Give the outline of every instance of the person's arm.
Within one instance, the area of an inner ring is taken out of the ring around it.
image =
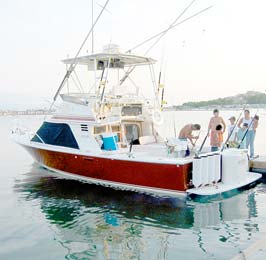
[[[235,143],[237,140],[237,132],[235,132],[234,135],[233,142]]]
[[[223,118],[221,118],[223,127],[223,133],[225,133],[226,129],[226,124]]]
[[[188,136],[188,138],[193,145],[193,138],[190,134],[190,136]]]
[[[228,135],[227,138],[229,138],[232,133],[232,131],[229,125],[228,129],[227,133],[228,131]]]
[[[256,131],[256,130],[258,126],[258,120],[256,119],[254,119],[253,126],[255,133]]]
[[[208,133],[207,131],[208,135],[209,135],[211,128],[211,123],[212,119],[210,119],[208,127]]]
[[[238,123],[237,125],[239,129],[240,128],[243,121],[243,118],[241,118]]]

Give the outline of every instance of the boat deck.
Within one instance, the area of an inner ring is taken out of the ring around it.
[[[104,151],[101,155],[101,156],[116,159],[127,159],[131,158],[133,160],[149,162],[165,163],[172,164],[177,164],[181,165],[192,162],[193,157],[194,155],[188,157],[182,158],[178,158],[172,154],[168,154],[167,151],[165,144],[153,143],[155,144],[139,145],[133,145],[131,153],[129,155],[129,148],[120,148],[119,150],[115,151]]]
[[[204,196],[211,196],[224,193],[229,192],[243,188],[256,182],[261,178],[261,175],[256,173],[251,172],[247,172],[247,176],[246,179],[236,184],[225,184],[221,182],[216,184],[217,185],[210,185],[197,188],[188,189],[187,191],[189,195]]]

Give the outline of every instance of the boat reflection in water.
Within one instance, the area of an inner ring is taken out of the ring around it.
[[[82,259],[88,257],[95,259],[169,259],[182,255],[189,251],[206,256],[219,254],[224,255],[223,251],[226,247],[229,257],[238,252],[239,241],[248,241],[258,230],[258,225],[252,221],[257,214],[255,196],[254,191],[250,190],[220,201],[212,201],[201,203],[175,199],[162,199],[138,193],[121,191],[71,180],[58,178],[49,176],[46,170],[34,166],[31,172],[27,173],[22,181],[16,182],[14,189],[19,194],[19,198],[27,203],[38,200],[41,211],[52,226],[56,229],[55,238],[68,251],[66,259]],[[223,245],[220,254],[216,249]],[[188,245],[187,241],[192,241]]]

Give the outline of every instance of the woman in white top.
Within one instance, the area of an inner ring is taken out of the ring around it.
[[[255,117],[255,121],[250,115],[250,111],[249,110],[245,110],[244,115],[244,117],[240,119],[239,124],[238,122],[238,127],[241,127],[241,123],[242,124],[246,123],[248,126],[248,132],[246,136],[246,146],[247,150],[249,147],[250,151],[250,157],[253,158],[254,156],[254,143],[256,130],[258,126],[258,121]]]
[[[229,119],[230,123],[228,126],[228,139],[229,145],[234,143],[236,141],[236,137],[238,129],[238,127],[236,125],[236,120],[235,116],[231,116]]]

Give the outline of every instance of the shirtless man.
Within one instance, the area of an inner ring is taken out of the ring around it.
[[[210,133],[210,137],[211,151],[216,151],[218,150],[220,146],[220,141],[218,144],[216,139],[217,133],[216,127],[219,125],[222,125],[222,133],[224,133],[226,129],[226,125],[224,119],[220,116],[219,115],[219,111],[218,109],[214,109],[213,112],[213,117],[210,119],[208,129],[208,133]]]
[[[192,133],[194,131],[200,130],[201,126],[198,124],[188,124],[186,125],[181,129],[179,133],[179,137],[178,138],[182,140],[188,140],[186,139],[190,140],[191,143],[194,144],[193,141],[194,138],[195,140],[199,138],[198,136],[193,136]]]

